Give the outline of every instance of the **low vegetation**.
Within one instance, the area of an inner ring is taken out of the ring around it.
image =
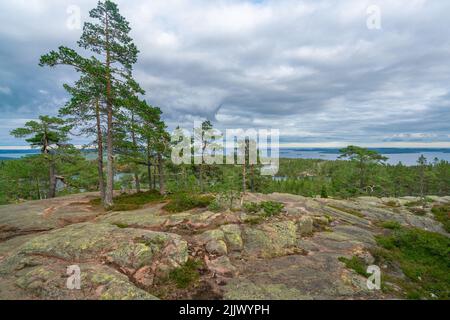
[[[197,281],[200,277],[199,269],[203,267],[202,261],[190,259],[182,266],[175,269],[170,272],[168,277],[169,281],[176,285],[180,289],[185,289],[187,288]]]
[[[159,192],[155,190],[150,190],[152,191],[124,194],[114,197],[114,205],[109,208],[110,211],[127,211],[136,210],[141,208],[148,204],[163,201],[164,197]],[[91,200],[91,204],[95,206],[101,206],[101,198],[96,198],[98,199]]]
[[[386,229],[397,230],[401,228],[401,224],[399,222],[395,221],[385,221],[380,223],[380,226]]]
[[[450,299],[450,294],[448,290],[450,286],[450,240],[448,237],[435,233],[413,228],[395,228],[390,234],[377,237],[377,242],[380,248],[376,249],[372,253],[376,260],[376,265],[388,265],[392,269],[400,269],[408,281],[395,273],[388,273],[384,278],[384,288],[388,291],[394,291],[395,286],[400,287],[404,296],[411,299]]]
[[[215,198],[209,195],[191,195],[183,193],[179,193],[181,194],[176,194],[172,196],[169,203],[162,208],[171,213],[177,213],[190,210],[196,208],[206,208],[211,205]]]
[[[262,217],[267,218],[278,215],[280,214],[284,207],[285,206],[281,203],[272,201],[267,201],[263,202],[257,203],[254,202],[244,203],[243,207],[245,211],[246,212],[250,214],[256,214],[260,213],[261,218]]]
[[[343,263],[344,263],[346,267],[365,277],[367,277],[370,275],[365,271],[367,270],[367,266],[366,265],[362,259],[356,256],[353,256],[353,257],[349,259],[344,257],[340,257],[338,260]]]
[[[450,204],[445,204],[447,205],[440,205],[434,206],[431,210],[436,220],[443,224],[445,230],[450,233]]]

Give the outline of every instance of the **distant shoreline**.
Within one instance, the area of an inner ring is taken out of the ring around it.
[[[400,162],[405,165],[410,166],[415,165],[420,155],[423,154],[427,159],[431,163],[435,158],[450,162],[450,148],[368,148],[378,152],[389,158],[387,162],[388,164],[395,165]],[[339,155],[339,148],[294,148],[292,147],[286,148],[281,147],[280,150],[280,158],[295,159],[309,159],[328,160],[330,161],[337,160]],[[39,149],[4,149],[0,146],[0,161],[5,161],[17,159],[30,155],[39,154]],[[88,153],[95,152],[95,149],[85,149],[84,151]]]

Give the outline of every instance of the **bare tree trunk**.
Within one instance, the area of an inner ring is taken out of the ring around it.
[[[157,167],[156,169],[156,163],[154,167],[153,165],[153,189],[156,190],[156,173],[157,175],[156,171]]]
[[[109,39],[109,33],[108,14],[105,15],[106,25],[105,29],[106,45],[106,89],[107,111],[107,176],[105,198],[104,205],[107,209],[113,205],[114,174],[113,163],[114,160],[113,155],[113,115],[112,94],[110,68],[110,62]]]
[[[246,193],[246,162],[244,158],[243,171],[243,192],[245,196]]]
[[[103,139],[101,127],[101,123],[99,106],[99,102],[97,99],[96,104],[96,114],[97,136],[97,144],[98,154],[97,158],[98,170],[98,184],[102,203],[104,203],[105,199],[105,187],[103,173]]]
[[[164,166],[162,157],[160,153],[158,153],[158,166],[159,180],[159,184],[160,194],[165,194],[165,185],[164,170]]]
[[[251,171],[251,192],[254,193],[254,167],[253,163],[250,167]]]
[[[151,165],[149,161],[147,165],[148,182],[148,187],[150,191],[152,188],[152,180]]]
[[[50,181],[49,187],[48,198],[55,198],[56,194],[56,185],[57,179],[56,181],[55,166],[54,160],[52,157],[50,161],[49,178],[49,183]]]
[[[204,192],[203,177],[203,164],[200,164],[199,177],[200,191],[203,192]]]
[[[136,150],[137,149],[137,145],[135,133],[134,129],[135,121],[134,117],[134,113],[132,113],[131,116],[132,126],[131,130],[131,134],[133,146]],[[137,168],[134,168],[134,175],[136,190],[139,194],[140,190],[140,180],[138,170]]]
[[[150,142],[151,141],[147,140],[147,164],[148,182],[148,187],[150,191],[152,188],[152,180],[151,163],[151,157],[150,146]]]
[[[40,184],[39,178],[36,178],[36,189],[39,201],[41,199],[42,199],[41,197]]]

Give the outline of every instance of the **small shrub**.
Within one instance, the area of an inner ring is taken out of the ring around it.
[[[263,216],[268,217],[279,215],[284,207],[285,206],[281,203],[272,201],[268,201],[266,202],[262,202],[260,203],[260,207],[264,212]]]
[[[122,229],[130,227],[126,224],[124,223],[113,223],[113,225],[117,226],[117,227]]]
[[[270,217],[278,215],[282,210],[285,206],[281,203],[272,201],[264,201],[266,202],[257,203],[253,202],[245,203],[243,204],[243,208],[246,213],[252,214],[256,214],[260,212],[262,212],[261,216],[266,217]]]
[[[183,265],[169,272],[169,280],[175,284],[178,288],[183,289],[188,288],[192,284],[198,280],[200,276],[199,269],[202,268],[202,263],[197,260],[190,259]]]
[[[397,208],[401,206],[402,205],[398,204],[400,203],[394,200],[392,200],[385,202],[384,205],[392,208]]]
[[[210,196],[190,195],[182,193],[174,196],[168,204],[163,207],[163,209],[171,213],[177,213],[187,211],[196,208],[206,208],[214,201],[214,197]]]
[[[322,186],[321,193],[321,198],[328,198],[328,194],[326,186]]]
[[[434,206],[431,210],[436,220],[443,224],[445,230],[450,233],[450,204],[446,204],[448,205]]]
[[[401,226],[399,222],[395,221],[386,221],[381,223],[381,226],[386,229],[397,230],[401,228]]]
[[[208,210],[215,212],[219,212],[223,210],[224,209],[221,204],[216,200],[218,199],[214,199],[208,207]]]
[[[339,261],[345,264],[346,267],[353,270],[357,273],[365,277],[368,277],[369,275],[366,271],[366,266],[364,262],[361,258],[354,256],[350,259],[346,259],[348,258],[342,257],[338,258]]]
[[[246,213],[254,214],[259,212],[261,209],[260,205],[258,203],[252,202],[248,202],[250,203],[245,203],[243,204],[243,208]]]
[[[423,216],[426,215],[426,210],[422,208],[410,208],[409,211],[414,214],[419,216]]]

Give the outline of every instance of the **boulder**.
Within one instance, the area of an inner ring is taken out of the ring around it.
[[[237,273],[237,269],[231,263],[230,259],[226,256],[222,256],[216,259],[210,260],[206,255],[205,259],[205,263],[207,267],[213,274],[226,277],[232,277],[236,275]]]
[[[312,217],[308,216],[302,216],[297,222],[297,229],[300,235],[303,236],[309,235],[313,233],[313,221]]]

